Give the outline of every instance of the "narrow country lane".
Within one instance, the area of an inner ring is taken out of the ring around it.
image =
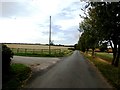
[[[26,85],[25,88],[112,88],[106,81],[93,65],[82,56],[79,51],[76,50],[72,55],[65,59],[60,62],[45,73],[39,76],[38,76]]]

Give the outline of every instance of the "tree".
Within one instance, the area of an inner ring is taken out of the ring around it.
[[[101,36],[101,40],[104,40],[109,41],[113,51],[113,56],[112,65],[117,66],[118,66],[118,64],[120,57],[120,29],[119,31],[120,25],[120,2],[104,2],[100,3],[99,1],[99,3],[93,2],[95,3],[91,3],[92,8],[95,9],[95,18],[96,20],[95,24],[98,32],[99,32]]]
[[[94,26],[94,20],[93,22],[92,18],[84,17],[84,19],[81,23],[80,25],[80,29],[84,30],[83,31],[83,33],[81,37],[80,38],[79,44],[80,44],[82,49],[84,49],[81,51],[85,51],[84,52],[89,50],[90,47],[92,50],[92,56],[94,56],[94,52],[95,48],[97,45],[99,40],[97,39],[99,39],[98,36],[98,31],[97,33],[95,29],[97,28]]]
[[[102,42],[100,46],[99,47],[100,51],[103,52],[107,51],[107,42]]]
[[[78,43],[78,47],[79,46],[81,51],[85,52],[85,47],[86,49],[85,44],[84,34],[83,33],[79,39]]]
[[[94,32],[91,32],[93,35],[91,36],[95,36],[94,35],[93,33],[96,33],[99,41],[108,41],[110,44],[112,48],[113,52],[113,56],[112,65],[117,66],[118,66],[118,63],[120,59],[120,29],[119,31],[120,27],[120,2],[92,2],[88,4],[91,5],[87,7],[88,13],[88,15],[87,13],[85,18],[84,16],[84,22],[86,18],[87,18],[89,22],[89,26],[90,24],[91,26],[90,30]],[[86,26],[88,24],[87,22]],[[96,38],[94,37],[93,37],[94,39]]]
[[[50,45],[56,45],[52,42],[54,42],[53,39],[50,43]]]

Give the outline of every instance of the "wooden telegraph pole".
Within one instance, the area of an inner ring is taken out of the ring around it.
[[[50,17],[50,21],[49,34],[49,56],[51,53],[51,46],[50,48],[51,40],[51,15]]]

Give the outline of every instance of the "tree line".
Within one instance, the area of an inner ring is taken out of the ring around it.
[[[84,12],[84,16],[79,16],[83,18],[83,20],[79,26],[79,31],[82,32],[81,38],[80,36],[77,46],[77,48],[78,48],[84,52],[86,52],[90,49],[92,49],[92,56],[94,56],[94,54],[95,48],[104,45],[108,45],[108,43],[111,47],[113,52],[113,59],[111,63],[113,65],[117,67],[119,63],[120,57],[120,2],[91,2],[87,3],[84,9],[82,9]]]

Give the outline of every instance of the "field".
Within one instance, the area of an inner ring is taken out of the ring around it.
[[[113,57],[113,53],[101,52],[95,52],[95,56],[100,58],[110,63],[112,62]],[[93,54],[91,53],[93,52],[88,52],[89,55]]]
[[[57,46],[51,46],[51,51],[50,49],[51,53],[50,55],[49,52],[49,46],[47,45],[29,45],[25,44],[27,45],[23,44],[6,44],[14,53],[14,55],[23,56],[31,56],[46,57],[61,57],[66,56],[72,53],[72,50],[69,50],[67,49],[72,47]]]
[[[112,62],[113,54],[111,53],[99,52],[100,53],[96,53],[96,56],[101,58],[102,59],[103,59],[109,62]]]
[[[33,49],[49,49],[49,46],[47,45],[29,45],[25,44],[27,45],[19,44],[5,44],[10,48],[20,48]],[[71,47],[57,46],[51,46],[51,49],[58,49],[67,50],[68,48],[72,48]]]

